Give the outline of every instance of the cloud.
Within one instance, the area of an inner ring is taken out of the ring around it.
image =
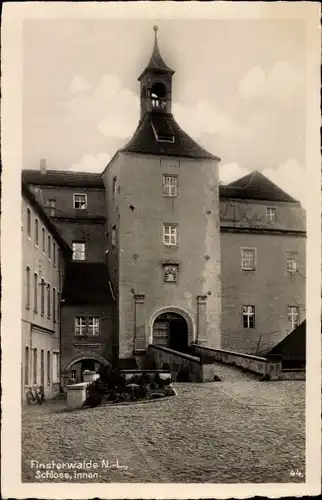
[[[219,166],[219,179],[223,184],[227,184],[232,182],[250,173],[250,171],[245,168],[241,167],[237,162],[230,162],[232,163],[223,164]]]
[[[72,94],[76,94],[80,92],[88,91],[92,88],[91,84],[87,81],[85,77],[81,75],[75,75],[70,85],[70,90]]]
[[[79,172],[97,172],[101,173],[109,162],[112,156],[108,153],[100,153],[95,156],[90,154],[84,155],[80,161],[76,164],[72,164],[71,170]]]
[[[285,61],[280,61],[273,65],[271,69],[266,72],[259,66],[251,67],[239,83],[238,89],[241,96],[247,99],[267,98],[282,99],[287,96],[289,101],[291,95],[298,92],[298,87],[304,85],[304,75],[293,65]]]
[[[207,101],[201,100],[194,106],[185,106],[178,102],[173,104],[173,113],[181,127],[194,138],[198,139],[202,134],[219,134],[226,137],[244,137],[245,133],[245,129],[236,119],[233,115],[222,111],[213,103]]]
[[[302,203],[302,207],[306,207],[306,189],[305,168],[299,165],[296,159],[292,158],[281,164],[276,169],[270,168],[266,168],[260,172],[284,191]],[[227,184],[236,180],[252,172],[235,162],[225,164],[219,166],[219,179],[223,184]]]
[[[305,208],[306,202],[306,183],[305,168],[299,165],[296,159],[290,158],[285,162],[280,165],[275,169],[270,168],[263,170],[263,174],[276,184],[282,189],[288,193],[300,202]]]
[[[90,127],[94,127],[107,137],[124,139],[132,135],[137,125],[139,117],[139,99],[130,89],[122,88],[118,78],[114,75],[107,74],[102,77],[96,86],[86,93],[80,92],[74,95],[67,101],[61,104],[68,113],[64,120],[68,123],[74,122],[76,126],[86,124]]]

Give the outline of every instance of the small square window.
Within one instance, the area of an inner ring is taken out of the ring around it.
[[[243,307],[243,327],[246,328],[255,328],[255,307],[251,305],[246,305],[244,306]]]
[[[255,270],[255,249],[242,249],[242,270]]]
[[[84,210],[87,209],[87,195],[85,194],[74,194],[74,209],[80,210]]]
[[[81,242],[73,242],[72,245],[73,256],[73,260],[76,260],[81,261],[86,260],[85,243]]]
[[[177,244],[177,225],[169,224],[164,224],[163,227],[163,244],[167,246],[176,246]]]
[[[165,196],[172,197],[176,197],[178,193],[178,177],[175,175],[163,175],[163,195]]]
[[[276,220],[276,208],[274,207],[267,207],[266,210],[266,214],[267,222],[275,222]]]

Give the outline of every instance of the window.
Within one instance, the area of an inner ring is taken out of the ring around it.
[[[27,266],[26,269],[26,308],[30,309],[30,267]]]
[[[85,260],[86,257],[85,252],[85,243],[79,242],[73,242],[72,244],[73,256],[73,260],[77,260],[80,261]]]
[[[74,194],[74,209],[81,210],[83,210],[87,208],[87,195],[85,194]]]
[[[37,218],[35,220],[35,245],[38,246],[39,246],[39,222]]]
[[[297,270],[297,253],[295,252],[289,251],[291,252],[287,252],[286,261],[286,271],[290,273],[298,271]]]
[[[86,329],[86,317],[82,316],[78,316],[76,317],[75,318],[75,335],[79,335],[80,336],[85,335]]]
[[[177,226],[172,224],[164,224],[163,227],[163,241],[164,245],[170,246],[174,246],[177,245]]]
[[[25,360],[24,373],[24,377],[25,385],[29,385],[29,347],[26,347],[25,350]]]
[[[91,335],[99,335],[100,318],[98,317],[89,317],[88,320],[88,334]]]
[[[299,307],[297,306],[289,306],[288,309],[288,319],[291,324],[291,327],[293,331],[299,324]]]
[[[31,212],[29,208],[27,208],[27,234],[30,239],[31,237]]]
[[[112,232],[111,237],[112,235],[111,242],[113,249],[116,245],[116,226],[114,226],[116,225],[112,226]]]
[[[42,227],[42,251],[44,254],[46,249],[45,234],[45,229],[46,228]]]
[[[33,286],[34,298],[34,312],[37,313],[38,311],[38,277],[37,273],[34,273],[34,282]]]
[[[49,320],[51,316],[51,288],[50,284],[47,284],[47,316]]]
[[[57,289],[53,288],[53,302],[52,300],[53,304],[53,321],[55,324],[56,320],[56,290]]]
[[[48,237],[47,243],[48,249],[48,259],[51,260],[51,237],[49,234]]]
[[[113,199],[115,199],[116,193],[116,187],[117,177],[114,177],[113,180],[112,192],[113,194]]]
[[[274,207],[267,207],[266,210],[266,217],[268,222],[275,222],[276,220],[276,208]]]
[[[255,249],[242,249],[242,270],[254,270],[255,268]]]
[[[37,373],[38,369],[37,364],[37,348],[33,349],[33,384],[37,384]]]
[[[47,203],[48,211],[49,215],[52,217],[54,217],[56,213],[56,200],[54,199],[49,199]]]
[[[60,268],[60,250],[61,249],[57,248],[57,267],[59,271]]]
[[[56,244],[53,240],[53,265],[56,266]]]
[[[152,119],[151,123],[154,134],[157,141],[160,142],[174,143],[175,141],[174,132],[170,121],[166,120],[159,121],[153,120]]]
[[[59,353],[54,351],[52,359],[53,363],[53,382],[55,382],[59,381]]]
[[[41,315],[44,315],[45,303],[45,282],[43,278],[41,280]]]
[[[51,362],[50,351],[47,351],[47,385],[50,385],[51,381]]]
[[[43,387],[44,385],[44,378],[45,380],[44,373],[44,351],[42,348],[41,352],[40,363],[40,383]]]
[[[178,177],[175,175],[163,175],[163,192],[164,196],[172,197],[176,197],[178,193],[177,194]]]
[[[60,316],[61,312],[60,301],[60,293],[58,290],[57,297],[57,322],[60,323]]]
[[[246,328],[255,328],[255,308],[254,306],[246,305],[244,306],[243,307],[243,327]]]

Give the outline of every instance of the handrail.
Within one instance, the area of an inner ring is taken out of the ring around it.
[[[169,353],[170,354],[176,355],[176,356],[191,360],[191,361],[196,362],[201,365],[201,361],[199,357],[190,355],[182,352],[173,350],[165,347],[159,346],[152,344],[151,344],[147,347],[150,348],[154,348],[154,349]]]

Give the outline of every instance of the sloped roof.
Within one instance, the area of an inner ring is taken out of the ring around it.
[[[210,153],[199,145],[182,130],[175,120],[172,114],[160,114],[158,112],[145,114],[138,126],[132,138],[126,146],[120,151],[127,152],[161,155],[165,155],[177,157],[186,157],[202,159],[214,159],[219,160],[219,158]],[[162,129],[170,126],[173,132],[174,142],[159,142],[153,130],[152,123],[154,127],[156,126]]]
[[[165,72],[169,73],[174,74],[173,70],[167,66],[162,57],[159,50],[157,38],[157,33],[158,29],[156,26],[154,27],[155,37],[154,46],[152,54],[149,62],[147,66],[140,76],[138,80],[141,80],[142,77],[146,72],[150,70],[159,72]]]
[[[104,185],[100,173],[77,172],[66,170],[47,170],[46,173],[41,173],[40,170],[22,170],[22,179],[26,184],[47,185],[52,185],[66,187],[78,187],[97,188],[104,189]]]
[[[299,202],[285,192],[258,171],[255,171],[227,185],[220,185],[220,197],[223,198],[251,199],[256,200],[279,201],[299,203]]]
[[[304,361],[306,358],[306,320],[305,320],[278,344],[268,352],[267,351],[266,356],[273,355],[277,355],[281,356],[283,361]]]
[[[77,304],[81,305],[88,304],[109,304],[114,302],[109,283],[110,279],[107,265],[103,263],[70,262],[67,267],[62,295],[62,299],[64,299],[66,304]]]
[[[26,183],[22,182],[22,194],[30,204],[37,213],[38,215],[45,224],[47,228],[55,238],[57,242],[69,258],[71,257],[72,251],[70,247],[67,243],[62,237],[56,226],[52,222],[46,213],[43,208],[38,202],[34,195],[30,190]]]

